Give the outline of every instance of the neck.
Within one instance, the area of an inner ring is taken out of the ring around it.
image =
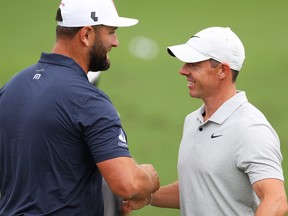
[[[86,56],[85,53],[80,52],[81,50],[76,44],[71,41],[66,41],[60,40],[62,41],[57,41],[52,50],[52,53],[59,54],[72,58],[75,62],[79,64],[81,68],[86,72],[84,73],[88,73],[88,62],[86,58],[84,57]]]
[[[236,94],[236,88],[237,87],[233,88],[229,91],[226,90],[226,92],[224,94],[222,93],[215,94],[210,97],[203,99],[205,106],[205,110],[204,121],[208,120],[219,108],[220,106]]]

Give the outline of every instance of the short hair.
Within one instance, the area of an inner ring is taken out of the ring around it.
[[[237,79],[239,72],[240,71],[235,70],[230,68],[232,73],[232,83],[235,83]],[[210,59],[210,64],[212,68],[215,68],[220,64],[222,63],[214,59]]]
[[[57,25],[56,30],[56,37],[58,38],[60,37],[64,37],[70,39],[74,37],[80,30],[83,27],[65,27]],[[61,12],[61,10],[59,7],[56,14],[56,21],[60,22],[64,20],[63,19]]]
[[[57,25],[56,30],[56,38],[62,37],[63,38],[71,39],[84,27],[66,27]],[[61,15],[61,10],[62,9],[58,8],[56,16],[56,21],[59,22],[63,21],[62,14]],[[104,25],[95,25],[91,27],[97,32],[99,32],[99,29]]]

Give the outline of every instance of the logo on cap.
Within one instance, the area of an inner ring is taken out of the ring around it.
[[[91,17],[95,23],[96,22],[98,21],[98,17],[96,17],[96,12],[91,12]]]

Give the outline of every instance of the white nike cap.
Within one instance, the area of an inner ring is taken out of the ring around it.
[[[172,46],[168,47],[167,50],[170,55],[176,57],[180,60],[186,63],[192,63],[204,61],[209,59],[213,59],[223,63],[229,64],[230,68],[235,70],[240,71],[245,58],[245,51],[244,47],[242,43],[236,34],[228,27],[211,27],[203,30],[197,33],[193,36],[184,44]]]
[[[119,17],[113,0],[62,0],[59,7],[61,11],[63,21],[58,21],[58,26],[69,27],[80,27],[97,25],[101,25],[117,27],[125,27],[132,26],[138,23],[138,20],[124,17]]]

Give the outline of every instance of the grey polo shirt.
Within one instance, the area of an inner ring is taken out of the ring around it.
[[[244,92],[239,92],[227,101],[204,123],[203,118],[204,106],[188,115],[185,120],[183,135],[179,151],[178,168],[180,191],[181,216],[186,216],[225,216],[248,216],[253,215],[259,203],[259,201],[252,188],[252,184],[262,179],[269,178],[275,178],[284,180],[281,164],[282,158],[279,139],[276,133],[265,117],[259,110],[249,103]]]

